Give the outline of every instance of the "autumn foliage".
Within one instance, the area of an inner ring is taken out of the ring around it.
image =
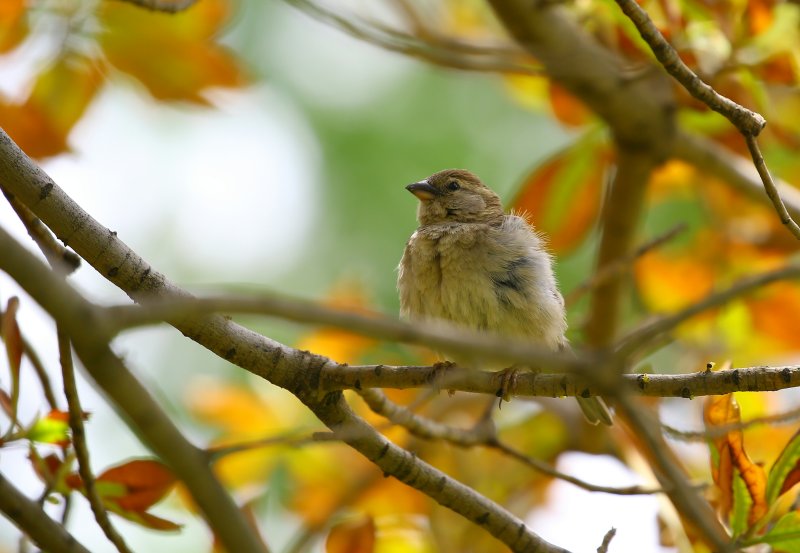
[[[369,460],[331,435],[293,395],[222,374],[190,380],[176,401],[188,423],[201,428],[204,452],[217,475],[255,522],[274,507],[295,526],[298,551],[316,541],[330,553],[408,551],[497,551],[498,543],[493,536],[395,478],[388,478]],[[178,14],[159,13],[124,1],[74,2],[62,10],[37,10],[24,0],[0,0],[0,56],[9,57],[39,40],[50,53],[16,97],[0,96],[0,125],[26,154],[41,160],[70,152],[70,134],[108,86],[127,86],[144,92],[152,101],[218,108],[211,98],[212,88],[243,89],[252,79],[241,56],[221,38],[240,7],[231,0],[202,0]],[[649,176],[634,243],[669,237],[623,260],[610,277],[624,281],[622,336],[656,316],[676,313],[747,276],[781,267],[796,259],[798,246],[770,205],[741,193],[711,168],[667,155]],[[431,389],[386,390],[389,399],[423,417],[457,428],[472,429],[492,413],[497,437],[481,447],[463,448],[443,440],[427,440],[373,412],[353,389],[344,393],[353,410],[390,440],[521,517],[548,504],[554,475],[533,470],[519,459],[528,457],[556,467],[561,454],[572,451],[612,456],[648,480],[654,473],[641,463],[640,442],[616,426],[609,431],[590,428],[558,410],[517,401],[496,410],[497,398]],[[503,99],[525,114],[551,118],[571,139],[539,163],[519,167],[506,204],[532,221],[563,267],[579,267],[563,277],[570,321],[570,339],[578,348],[583,344],[589,297],[594,289],[592,257],[607,231],[604,211],[619,163],[618,144],[602,119],[544,71],[514,69],[496,76]],[[774,176],[797,183],[800,172],[800,94],[800,4],[773,0],[648,2],[641,4],[686,64],[721,94],[764,115],[770,124],[758,139]],[[796,485],[800,480],[800,438],[796,414],[768,419],[792,406],[766,393],[741,392],[702,399],[702,440],[709,448],[702,458],[675,453],[688,480],[706,483],[698,487],[737,547],[766,544],[777,552],[800,552],[800,522]],[[628,372],[692,373],[714,360],[725,368],[786,363],[800,352],[800,285],[781,281],[711,308],[671,330],[665,340],[625,365]],[[7,360],[0,380],[1,448],[25,447],[30,467],[42,483],[44,503],[88,493],[75,464],[74,433],[62,401],[49,399],[41,364],[57,366],[57,359],[37,360],[36,342],[18,323],[19,298],[5,298],[0,325]],[[134,458],[96,469],[95,487],[105,510],[153,531],[177,531],[197,510],[174,470],[157,458]],[[440,360],[436,352],[370,338],[340,327],[298,328],[285,325],[293,347],[347,364],[428,365]],[[612,4],[572,2],[563,7],[590,37],[624,62],[633,79],[655,69],[653,54],[629,20]],[[432,28],[450,33],[450,43],[404,11],[409,30],[436,47],[509,40],[486,3],[444,0]],[[743,138],[727,120],[672,83],[675,124],[748,163],[749,157]],[[321,304],[368,315],[389,310],[392,304],[351,273],[336,272]],[[698,552],[711,550],[689,519],[680,524],[661,515],[663,544],[687,543]],[[19,420],[20,394],[46,397],[35,417]],[[57,44],[41,29],[44,18],[59,25],[67,38]],[[510,60],[536,69],[537,60],[516,48]],[[151,512],[160,501],[170,505],[175,521]],[[670,414],[671,403],[648,399],[650,410]],[[516,458],[493,446],[513,443]],[[701,411],[700,403],[685,399],[686,410]],[[80,417],[93,425],[90,407]],[[46,391],[33,390],[34,374]]]

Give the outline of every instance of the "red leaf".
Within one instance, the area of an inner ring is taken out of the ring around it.
[[[602,189],[609,153],[606,144],[595,137],[589,137],[558,153],[526,177],[516,197],[511,204],[513,208],[529,215],[535,227],[548,237],[550,248],[557,254],[568,252],[580,244],[595,221],[599,213]]]
[[[23,345],[20,331],[16,319],[16,315],[19,305],[19,298],[15,296],[9,299],[0,324],[10,367],[12,374],[12,379],[18,379],[23,349]]]
[[[110,483],[119,485],[123,491],[121,494],[114,493],[109,496],[103,495],[103,499],[114,503],[124,510],[142,512],[162,499],[176,482],[175,476],[164,464],[156,460],[144,459],[138,459],[130,461],[107,470],[97,477],[97,483]]]

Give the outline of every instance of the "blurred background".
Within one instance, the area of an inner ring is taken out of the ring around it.
[[[269,291],[396,316],[395,270],[406,240],[415,228],[416,200],[403,187],[443,168],[466,168],[477,174],[507,202],[547,220],[538,226],[553,234],[559,282],[566,297],[591,274],[602,185],[607,181],[604,130],[586,111],[555,92],[545,99],[542,79],[449,70],[380,49],[348,36],[280,1],[204,0],[182,15],[152,14],[122,2],[50,1],[20,7],[25,29],[11,8],[3,16],[4,55],[0,56],[0,124],[73,199],[168,278],[195,293]],[[274,551],[320,551],[332,525],[373,516],[382,551],[439,551],[443,544],[461,544],[458,550],[491,551],[499,547],[489,536],[379,473],[341,445],[277,445],[227,456],[216,466],[241,503],[248,505]],[[115,348],[187,433],[199,444],[223,444],[289,434],[303,437],[322,428],[292,396],[207,353],[170,328],[132,331],[114,342]],[[659,545],[658,496],[618,497],[590,493],[544,477],[495,453],[420,443],[395,428],[386,434],[523,516],[545,539],[576,551],[594,550],[612,525],[618,529],[614,551],[672,551]],[[704,294],[716,280],[703,267],[679,261],[691,252],[714,209],[691,189],[702,177],[677,163],[661,170],[641,237],[656,237],[680,223],[691,229],[674,241],[672,258],[649,258],[637,266],[638,295],[632,289],[627,329],[639,324],[648,310],[667,311]],[[555,463],[561,470],[598,484],[620,486],[649,482],[619,461],[625,452],[535,403],[516,400],[497,411],[498,426],[524,453]],[[345,362],[400,364],[432,360],[430,353],[358,337],[333,329],[316,329],[274,320],[243,319],[243,323],[279,341]],[[756,351],[747,339],[755,327],[740,303],[685,333],[686,342],[667,347],[644,361],[660,372],[693,372],[718,353],[736,351],[744,364]],[[179,489],[153,512],[185,526],[181,532],[161,533],[113,518],[133,549],[140,551],[207,551],[212,538]],[[81,401],[91,416],[87,429],[95,472],[147,452],[88,382],[80,381]],[[5,275],[0,275],[0,301],[20,294],[19,324],[58,383],[57,349],[53,324]],[[466,37],[485,38],[483,2],[443,2],[442,23]],[[43,489],[28,460],[28,447],[21,444],[0,450],[0,470],[33,497]],[[425,404],[428,414],[466,427],[480,411],[475,397],[442,395]],[[82,497],[75,497],[68,528],[93,551],[111,551]],[[85,264],[70,280],[95,302],[126,303],[128,299]],[[21,419],[33,420],[47,411],[31,372],[23,369]],[[700,427],[699,405],[665,401],[667,422],[687,428]],[[374,2],[338,2],[335,9],[391,22],[399,17]],[[675,444],[694,471],[707,476],[707,446]],[[0,225],[36,250],[8,204],[0,201]],[[585,296],[570,302],[571,341],[580,345]],[[19,534],[9,522],[0,519],[0,550],[17,551]],[[793,334],[773,350],[773,359],[791,358]],[[748,207],[751,221],[764,225],[761,208]],[[413,402],[418,393],[392,393],[398,402]],[[549,186],[557,173],[561,187]]]

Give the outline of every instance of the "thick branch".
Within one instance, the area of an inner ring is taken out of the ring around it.
[[[177,322],[173,325],[187,336],[221,357],[294,393],[333,431],[342,435],[344,441],[378,466],[385,473],[422,492],[486,530],[514,551],[561,552],[565,550],[547,542],[531,531],[515,515],[388,441],[348,407],[341,393],[321,394],[317,388],[320,374],[330,361],[323,357],[292,349],[242,327],[218,315],[200,319]],[[0,182],[27,205],[53,232],[103,275],[135,299],[145,302],[158,298],[181,299],[190,295],[156,272],[132,250],[84,211],[17,147],[5,132],[0,132]],[[85,365],[102,366],[114,374],[120,362],[101,358],[84,360]],[[210,523],[225,522],[227,517],[214,518],[209,515]],[[162,454],[166,460],[178,455],[174,450]],[[112,386],[116,383],[103,380],[101,386]],[[233,551],[259,550],[233,547]],[[182,465],[174,468],[182,476]],[[138,427],[143,434],[151,431]],[[138,411],[142,406],[130,406]],[[234,527],[225,531],[237,532]]]
[[[0,509],[6,516],[10,520],[38,546],[44,550],[54,553],[90,553],[87,549],[74,538],[62,525],[51,519],[39,505],[25,496],[0,474]]]
[[[654,71],[634,77],[624,70],[623,62],[599,44],[568,17],[560,3],[543,0],[488,0],[491,6],[508,31],[518,43],[542,63],[547,74],[577,97],[608,123],[614,134],[616,141],[626,148],[648,151],[657,158],[663,157],[673,133],[673,114],[671,92],[664,74]]]
[[[0,228],[0,269],[6,272],[49,313],[72,339],[76,352],[94,380],[132,425],[144,442],[166,461],[185,484],[222,542],[232,551],[267,551],[263,545],[239,512],[236,506],[207,465],[204,453],[189,443],[146,390],[111,350],[107,341],[111,337],[103,334],[107,324],[96,308],[87,302],[54,272],[50,270]]]

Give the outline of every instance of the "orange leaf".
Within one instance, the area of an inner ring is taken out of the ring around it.
[[[746,21],[749,27],[751,35],[757,35],[767,30],[772,24],[774,18],[773,11],[775,2],[772,0],[749,0],[746,4]]]
[[[207,103],[200,93],[208,87],[235,87],[243,84],[244,79],[233,55],[223,46],[211,40],[230,13],[229,0],[206,0],[177,15],[146,11],[124,2],[103,2],[99,11],[99,18],[105,29],[99,39],[107,58],[116,68],[137,78],[155,98]]]
[[[651,251],[639,259],[634,268],[637,283],[640,293],[648,306],[654,311],[665,312],[677,310],[706,296],[713,287],[715,275],[712,268],[695,257],[688,255],[679,256],[658,251]]]
[[[373,518],[365,515],[359,519],[345,522],[335,525],[331,530],[326,541],[326,553],[372,553],[375,548],[375,524]]]
[[[0,101],[0,117],[7,132],[28,155],[39,158],[55,155],[67,150],[67,136],[93,99],[102,81],[101,74],[96,62],[85,57],[77,55],[68,55],[60,58],[51,66],[39,75],[27,100],[21,104],[11,104]]]
[[[733,506],[733,472],[729,467],[735,468],[743,479],[752,502],[748,516],[748,523],[752,525],[767,513],[766,493],[767,478],[763,467],[753,462],[745,450],[742,430],[736,429],[712,440],[719,453],[718,467],[712,467],[712,475],[721,492],[720,511],[727,516]],[[724,396],[709,396],[704,403],[704,420],[707,428],[741,423],[739,407],[732,393]]]
[[[553,113],[557,119],[568,126],[579,127],[584,125],[592,119],[592,112],[579,100],[564,88],[552,81],[549,81],[549,100]]]
[[[566,253],[580,244],[595,221],[599,212],[602,188],[609,154],[605,143],[591,139],[581,141],[554,156],[527,176],[511,205],[515,210],[527,213],[536,227],[548,237],[550,248],[557,254]]]
[[[115,503],[123,510],[143,512],[164,497],[175,483],[176,479],[172,472],[162,463],[156,460],[146,459],[136,459],[109,469],[96,478],[98,483],[109,483],[121,485],[122,494],[113,493],[107,496],[103,494],[104,501]]]
[[[16,47],[25,37],[28,31],[28,25],[26,15],[26,0],[3,0],[0,4],[0,53],[9,51]]]

